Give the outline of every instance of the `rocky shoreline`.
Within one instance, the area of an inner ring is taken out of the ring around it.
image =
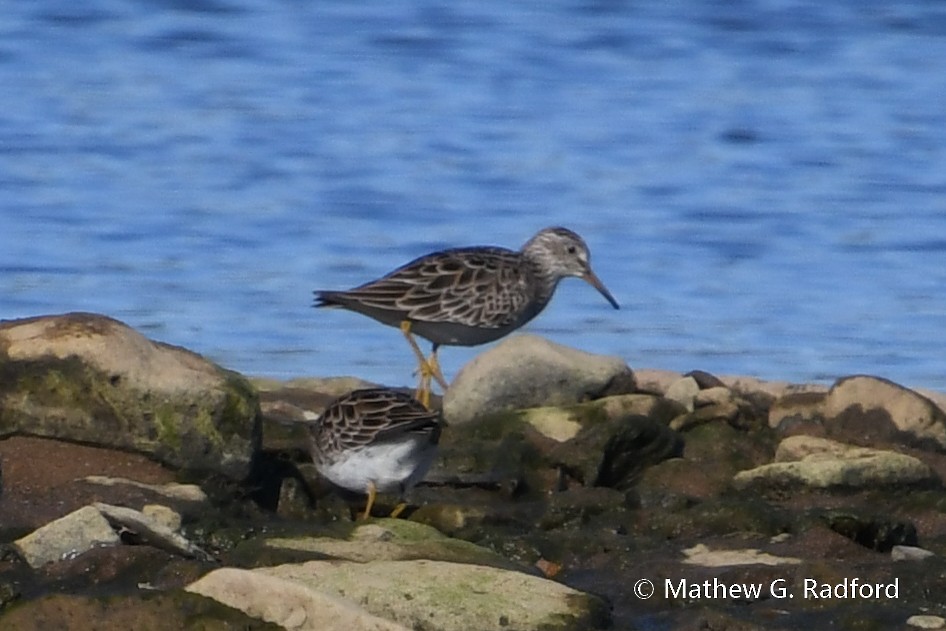
[[[341,498],[320,480],[307,454],[306,427],[333,397],[364,384],[353,378],[275,381],[244,378],[184,349],[150,341],[118,321],[95,314],[71,314],[0,323],[0,629],[424,629],[892,629],[946,628],[946,490],[946,395],[915,391],[876,376],[852,375],[831,385],[775,383],[746,378],[632,369],[619,358],[592,355],[529,335],[515,335],[480,355],[458,373],[441,404],[446,421],[438,461],[400,519],[352,520],[357,498]],[[393,506],[393,498],[381,498],[376,516]]]

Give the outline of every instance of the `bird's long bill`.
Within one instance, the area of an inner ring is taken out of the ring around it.
[[[615,309],[620,309],[619,305],[615,299],[597,276],[590,270],[580,277],[590,284],[602,294]]]

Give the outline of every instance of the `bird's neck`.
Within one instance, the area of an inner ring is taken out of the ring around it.
[[[551,299],[558,284],[561,279],[560,275],[554,273],[547,265],[543,265],[540,259],[530,257],[526,255],[525,258],[529,265],[529,270],[535,281],[533,284],[533,296],[536,308],[536,314],[544,308]]]

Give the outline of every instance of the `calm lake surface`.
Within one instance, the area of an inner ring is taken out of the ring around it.
[[[81,310],[109,314],[160,340],[188,347],[242,373],[280,377],[351,374],[393,385],[413,383],[414,358],[398,332],[352,313],[311,310],[312,290],[358,285],[432,249],[470,244],[518,246],[542,226],[562,224],[582,233],[591,247],[595,269],[624,308],[615,312],[592,288],[574,279],[563,282],[552,305],[526,329],[585,350],[621,355],[632,366],[825,382],[845,374],[870,372],[909,385],[946,389],[946,4],[939,2],[811,1],[674,2],[322,2],[182,0],[68,2],[3,2],[0,35],[0,319]],[[448,378],[482,349],[447,349],[440,356]]]

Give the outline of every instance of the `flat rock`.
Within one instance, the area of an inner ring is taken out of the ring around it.
[[[99,510],[92,506],[87,506],[51,522],[14,542],[16,548],[31,567],[37,568],[49,563],[78,555],[97,546],[118,544],[119,537]]]
[[[220,473],[234,479],[245,479],[259,444],[259,404],[254,390],[244,378],[224,369],[185,349],[151,341],[119,321],[97,314],[73,313],[3,322],[0,326],[0,437],[17,434],[55,438],[139,452],[173,467]]]
[[[920,443],[930,444],[940,450],[946,450],[946,413],[930,400],[914,391],[888,380],[876,377],[859,375],[840,379],[830,390],[824,404],[825,417],[833,423],[846,423],[865,433],[870,428],[876,431],[880,425],[890,424],[894,430],[911,436]]]
[[[444,415],[449,424],[464,424],[484,416],[509,410],[548,405],[565,405],[612,394],[628,393],[634,390],[634,376],[622,358],[593,354],[553,343],[539,336],[523,334],[508,338],[493,348],[479,355],[462,368],[444,397]]]
[[[915,457],[895,452],[854,446],[819,438],[804,436],[793,436],[783,440],[777,451],[776,462],[737,473],[732,480],[736,489],[753,488],[804,486],[815,488],[866,488],[903,486],[936,486],[940,484],[939,478],[930,467]]]
[[[344,597],[373,614],[410,628],[458,631],[507,628],[521,630],[590,629],[607,628],[610,618],[607,605],[598,598],[552,581],[518,572],[482,566],[425,560],[408,561],[378,561],[363,563],[316,561],[252,570],[260,574],[284,579],[336,597]]]
[[[735,549],[713,550],[703,544],[698,544],[691,548],[683,550],[685,564],[709,567],[720,567],[750,565],[793,565],[802,563],[802,559],[791,557],[785,557],[768,554],[757,549]]]
[[[239,610],[252,617],[275,623],[290,631],[320,631],[330,629],[343,629],[347,631],[408,631],[408,627],[371,614],[351,601],[302,582],[260,572],[235,568],[222,568],[213,571],[187,587],[187,591],[205,596]]]

